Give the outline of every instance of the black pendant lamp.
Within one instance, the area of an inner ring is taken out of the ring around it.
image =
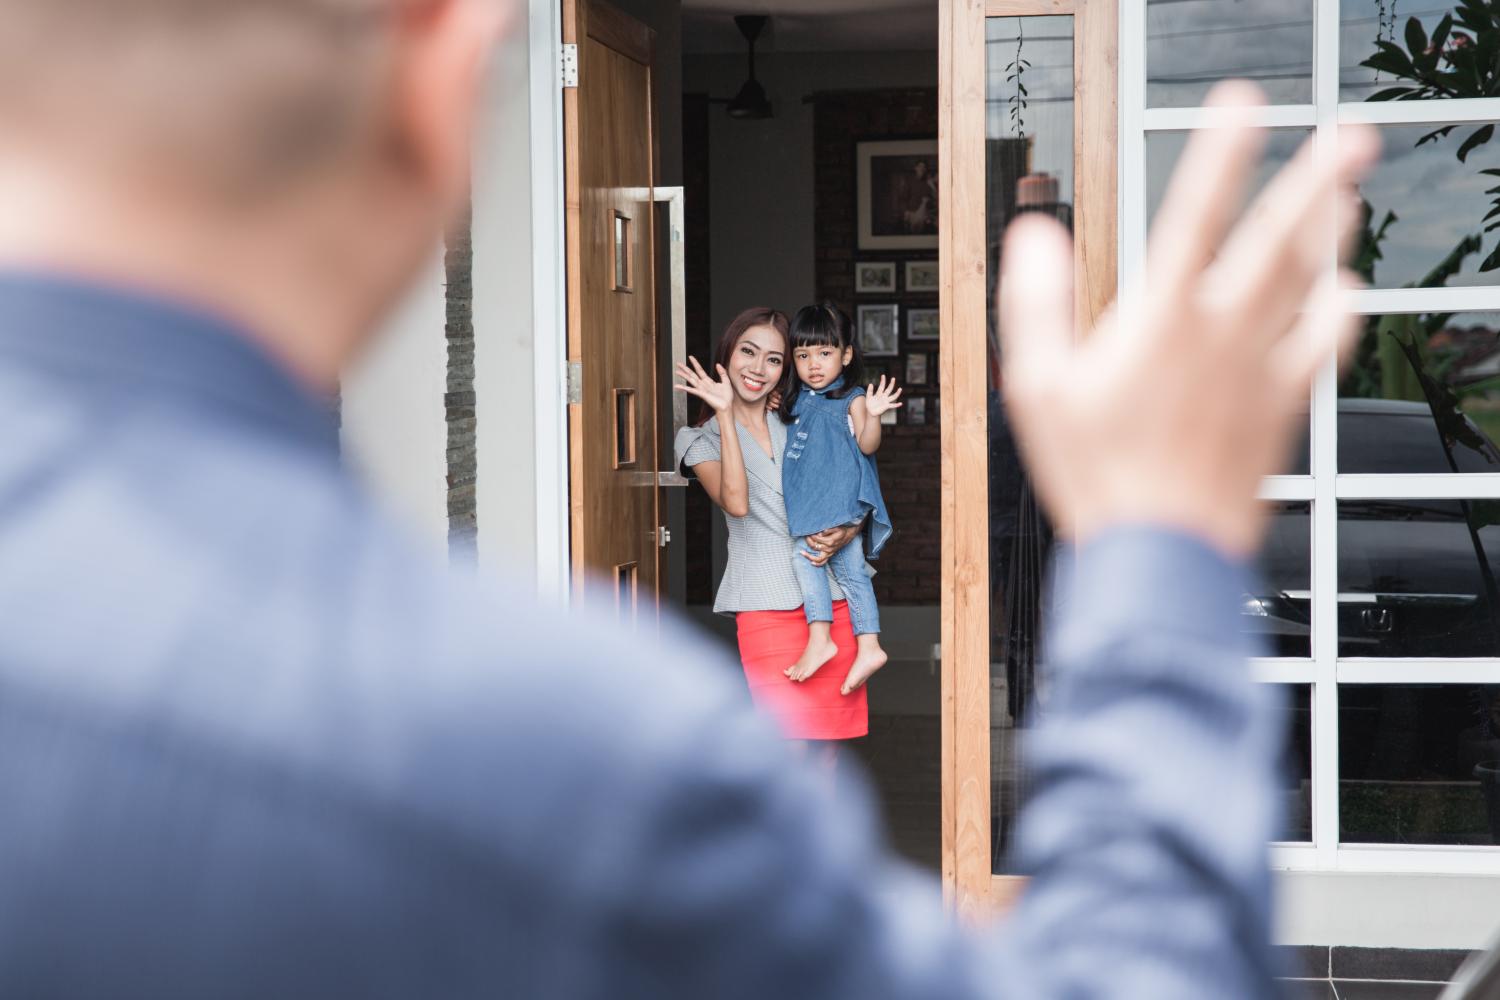
[[[736,25],[748,44],[748,77],[737,94],[728,104],[727,111],[730,117],[747,120],[770,119],[773,115],[772,105],[764,89],[755,78],[755,43],[770,18],[760,15],[741,15],[735,17]]]

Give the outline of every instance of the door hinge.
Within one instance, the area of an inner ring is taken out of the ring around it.
[[[566,368],[566,395],[568,404],[581,404],[583,392],[583,376],[581,362],[568,362]]]
[[[577,88],[579,80],[578,67],[578,45],[571,43],[561,44],[559,59],[560,86],[564,89]]]

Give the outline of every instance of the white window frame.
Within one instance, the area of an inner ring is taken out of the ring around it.
[[[1263,682],[1312,685],[1312,842],[1273,845],[1272,865],[1288,871],[1310,871],[1500,875],[1500,848],[1411,845],[1338,845],[1338,685],[1382,683],[1500,683],[1500,657],[1471,659],[1367,659],[1338,657],[1337,612],[1338,500],[1365,498],[1500,498],[1500,475],[1338,475],[1336,466],[1337,378],[1332,366],[1318,378],[1312,401],[1311,476],[1273,476],[1263,483],[1264,499],[1312,502],[1312,658],[1270,658],[1255,662],[1256,677]],[[1145,137],[1154,132],[1179,132],[1215,125],[1214,111],[1200,108],[1146,108],[1146,0],[1122,0],[1120,7],[1120,279],[1122,287],[1138,273],[1145,256],[1147,228]],[[1331,150],[1340,123],[1441,124],[1500,120],[1500,99],[1341,104],[1339,100],[1339,0],[1314,0],[1314,104],[1266,107],[1257,116],[1266,127],[1310,129],[1322,151]],[[1500,287],[1368,290],[1358,294],[1356,307],[1362,314],[1500,311]],[[1331,240],[1328,253],[1331,266],[1336,252]]]

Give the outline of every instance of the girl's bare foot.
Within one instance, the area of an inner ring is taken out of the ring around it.
[[[871,634],[857,636],[859,648],[855,659],[841,687],[841,693],[846,696],[863,686],[871,677],[887,663],[889,657],[879,644],[877,635]]]
[[[837,645],[827,636],[820,636],[814,631],[810,638],[807,646],[797,662],[785,671],[786,676],[794,681],[801,682],[811,677],[824,665],[837,655]]]

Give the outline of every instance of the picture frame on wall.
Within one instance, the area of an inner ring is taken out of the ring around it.
[[[936,308],[914,308],[908,310],[908,321],[907,336],[909,341],[937,342],[940,338],[940,310]]]
[[[928,356],[924,353],[914,353],[908,355],[906,359],[905,381],[907,385],[919,386],[928,384]]]
[[[862,353],[868,357],[894,357],[899,355],[900,307],[896,303],[875,305],[860,305],[857,310],[857,334]]]
[[[858,245],[861,250],[936,250],[938,246],[938,143],[935,137],[930,139],[858,142],[856,146]]]
[[[896,290],[897,269],[895,262],[880,262],[858,261],[855,265],[855,290],[857,294],[877,294],[892,295]]]
[[[936,293],[940,292],[939,262],[935,260],[924,260],[920,261],[907,261],[905,267],[905,278],[907,293]]]
[[[927,401],[925,397],[914,397],[906,401],[905,409],[907,416],[907,423],[914,426],[927,424]]]

